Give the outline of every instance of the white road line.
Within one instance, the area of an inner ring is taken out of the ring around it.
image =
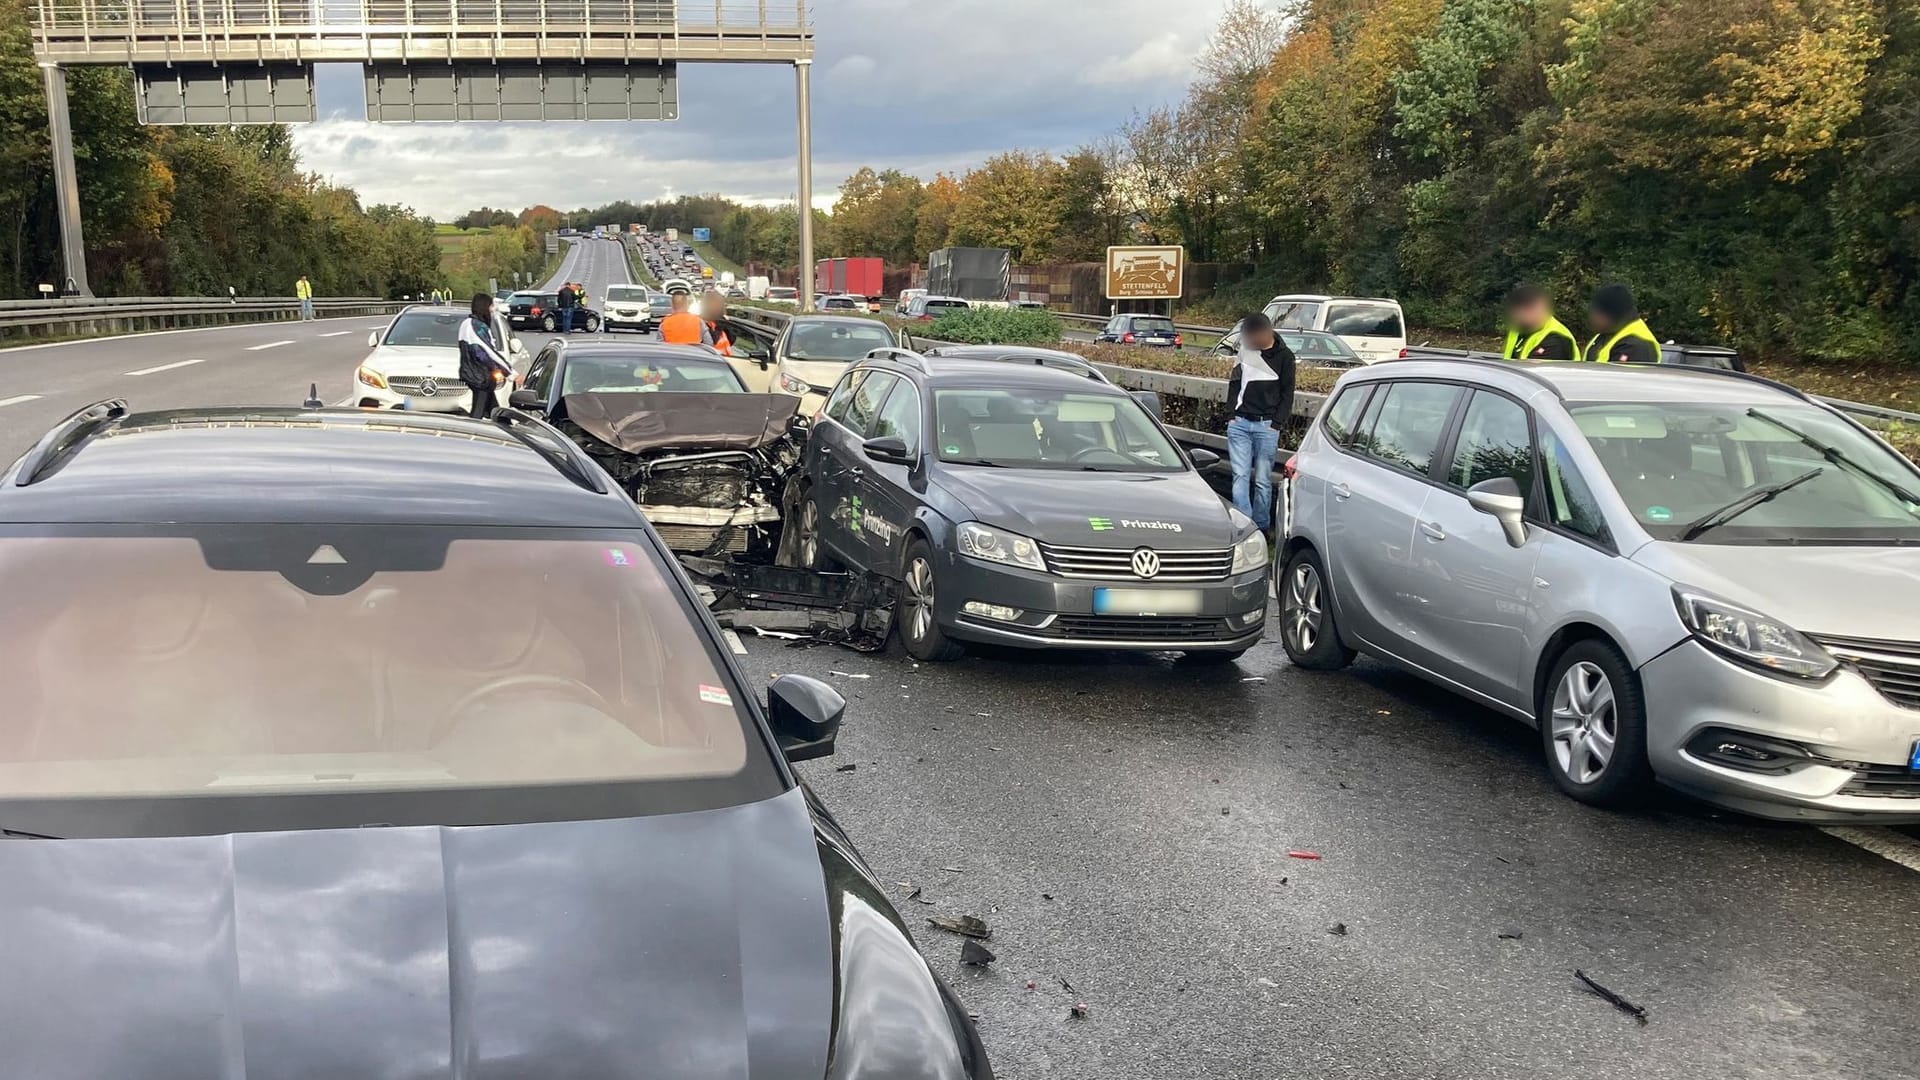
[[[1890,829],[1874,827],[1828,826],[1821,831],[1887,859],[1908,869],[1920,872],[1920,842]]]
[[[190,366],[205,362],[203,358],[180,361],[131,371],[122,374],[126,376],[139,376]]]
[[[27,402],[40,399],[41,395],[20,395],[6,398],[0,398],[0,407]]]
[[[355,332],[351,330],[343,330],[319,334],[318,337],[323,338],[329,338],[341,336]]]
[[[283,340],[246,347],[246,351],[259,351],[295,343],[291,339]]]

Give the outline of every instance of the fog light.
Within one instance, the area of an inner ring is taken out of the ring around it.
[[[964,613],[1005,622],[1016,622],[1024,616],[1023,610],[1002,605],[990,604],[978,601],[967,601],[962,608]]]
[[[1262,607],[1234,617],[1236,624],[1243,627],[1249,627],[1261,621],[1266,616],[1266,607]]]
[[[1687,752],[1695,757],[1719,766],[1750,772],[1769,774],[1785,773],[1793,767],[1817,759],[1806,750],[1792,743],[1723,728],[1710,728],[1699,732],[1686,746]]]

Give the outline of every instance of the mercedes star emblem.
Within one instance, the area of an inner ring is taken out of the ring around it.
[[[1161,560],[1159,554],[1151,548],[1142,547],[1135,550],[1131,557],[1131,567],[1136,576],[1143,579],[1150,579],[1158,575],[1161,568]]]
[[[419,385],[420,395],[429,397],[436,396],[439,392],[439,385],[435,379],[430,377],[422,379]]]

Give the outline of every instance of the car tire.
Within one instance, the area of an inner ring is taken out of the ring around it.
[[[585,331],[589,333],[595,333],[599,331],[600,325],[600,321],[598,317],[589,315],[585,323]]]
[[[558,323],[554,315],[549,314],[542,317],[541,327],[545,332],[550,333],[557,332]]]
[[[936,602],[937,590],[932,551],[925,541],[916,539],[908,548],[902,563],[900,583],[895,606],[895,624],[903,647],[912,658],[925,662],[942,662],[954,660],[963,654],[965,647],[947,637],[938,623]]]
[[[1610,643],[1594,638],[1575,642],[1558,656],[1544,685],[1537,714],[1542,747],[1548,771],[1559,788],[1573,799],[1600,807],[1623,809],[1642,802],[1652,787],[1653,774],[1648,761],[1645,699],[1640,685],[1621,652]]]
[[[813,499],[810,487],[801,486],[790,499],[787,520],[791,522],[791,528],[783,532],[779,563],[801,569],[818,571],[830,569],[831,560],[819,543],[819,512],[817,502]]]
[[[1317,554],[1311,547],[1299,547],[1289,559],[1278,585],[1280,604],[1280,627],[1283,646],[1291,662],[1297,667],[1313,671],[1333,671],[1343,669],[1354,661],[1356,653],[1341,641],[1332,611],[1325,570]]]

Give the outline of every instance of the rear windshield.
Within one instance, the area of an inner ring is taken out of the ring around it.
[[[735,688],[646,543],[626,533],[502,529],[491,535],[452,535],[447,527],[227,526],[187,536],[0,536],[0,594],[8,597],[0,644],[14,671],[0,686],[0,825],[41,835],[160,835],[183,813],[200,833],[339,824],[460,822],[476,813],[524,821],[607,815],[584,810],[589,788],[623,814],[727,804],[765,796],[772,765]],[[314,816],[227,811],[236,802],[314,807]],[[381,817],[356,820],[378,797]]]
[[[864,323],[849,320],[795,325],[786,348],[786,355],[794,360],[810,361],[849,362],[863,358],[873,349],[889,347],[893,344],[892,334],[886,325],[878,322]]]
[[[1137,333],[1162,333],[1171,334],[1175,332],[1175,328],[1170,319],[1164,318],[1148,317],[1146,318],[1135,318],[1132,322],[1132,328]]]
[[[563,394],[680,392],[737,393],[746,391],[738,377],[725,362],[696,359],[671,359],[589,355],[570,357],[565,366]]]
[[[415,311],[401,314],[389,329],[382,344],[400,346],[433,346],[456,347],[461,322],[470,317],[467,313],[456,311]]]
[[[923,302],[925,309],[930,312],[943,312],[969,309],[971,305],[961,300],[942,300],[936,299]]]
[[[1393,305],[1377,303],[1344,301],[1331,303],[1328,307],[1325,330],[1330,333],[1346,336],[1402,338],[1405,333],[1400,311]]]

